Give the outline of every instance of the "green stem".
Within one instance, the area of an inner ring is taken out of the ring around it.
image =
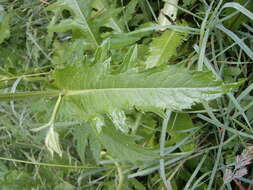
[[[20,99],[36,98],[47,97],[57,97],[61,94],[63,95],[65,94],[60,91],[35,91],[31,92],[27,92],[11,93],[6,93],[0,94],[0,101],[4,101]]]
[[[62,98],[62,95],[59,95],[59,96],[56,103],[51,117],[50,122],[50,123],[54,123],[56,115],[57,112]]]
[[[30,74],[26,74],[15,76],[4,77],[0,79],[0,82],[11,80],[13,80],[19,78],[25,78],[25,79],[30,77],[34,77],[44,75],[48,75],[51,73],[49,72],[44,72],[42,73],[38,73]]]
[[[53,167],[71,168],[78,169],[83,169],[88,168],[86,169],[93,168],[101,168],[97,166],[90,166],[74,165],[63,165],[59,164],[47,163],[36,162],[21,160],[10,158],[0,157],[0,160],[2,160],[14,162],[29,164],[36,165],[44,166]]]
[[[55,117],[56,119],[56,114],[58,110],[62,97],[61,93],[58,97],[57,101],[54,108],[53,112],[50,119],[48,123],[38,128],[32,129],[32,131],[37,132],[45,128],[49,127],[53,128],[54,127]]]

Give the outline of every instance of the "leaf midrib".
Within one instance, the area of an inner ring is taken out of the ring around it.
[[[87,27],[88,31],[91,36],[97,47],[99,46],[99,44],[94,34],[93,33],[91,28],[86,18],[83,14],[80,8],[78,2],[77,4],[76,0],[73,1],[73,2],[78,11],[79,15],[81,16],[81,20],[84,22]]]
[[[178,87],[179,88],[171,88],[167,87],[169,88],[106,88],[94,89],[76,90],[65,90],[64,95],[69,96],[75,95],[79,95],[84,94],[97,92],[110,91],[129,91],[146,90],[197,90],[202,91],[207,90],[211,91],[209,90],[211,89],[209,88],[218,90],[218,88],[216,87],[206,87],[184,88],[186,87],[182,88]]]
[[[172,31],[169,37],[168,37],[166,42],[164,46],[163,45],[162,53],[161,53],[157,62],[155,65],[158,65],[159,61],[160,63],[162,59],[162,56],[163,58],[165,53],[166,53],[165,49],[166,50],[169,43],[172,37],[174,36],[175,32],[176,31]]]
[[[70,90],[64,89],[66,90],[45,91],[34,91],[24,92],[12,93],[8,93],[0,94],[0,101],[12,100],[19,99],[35,98],[35,97],[39,98],[40,97],[57,97],[61,95],[66,96],[70,96],[86,94],[91,93],[101,92],[110,91],[130,91],[157,90],[188,90],[209,91],[212,89],[216,91],[217,90],[219,90],[219,87],[205,87],[185,88],[179,88],[181,87],[175,88],[171,88],[167,87],[169,88],[108,88],[94,89],[74,90]]]

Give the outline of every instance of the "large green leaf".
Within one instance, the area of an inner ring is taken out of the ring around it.
[[[94,115],[107,113],[114,115],[122,110],[140,109],[146,111],[151,111],[168,109],[177,111],[191,108],[191,106],[197,103],[214,99],[222,95],[225,91],[230,89],[232,85],[225,85],[220,81],[215,80],[211,73],[207,72],[196,72],[190,71],[179,65],[169,66],[164,66],[140,72],[135,69],[121,73],[115,74],[110,74],[110,58],[101,64],[77,66],[69,66],[63,69],[56,70],[53,75],[55,79],[55,86],[65,92],[64,100],[72,102],[76,107],[84,113],[84,117],[89,118]]]

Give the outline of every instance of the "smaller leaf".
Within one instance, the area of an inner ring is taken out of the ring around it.
[[[51,22],[49,26],[48,27],[49,33],[60,32],[64,32],[70,30],[72,30],[74,38],[78,38],[82,36],[91,43],[91,46],[98,47],[99,43],[99,37],[97,33],[97,29],[95,30],[91,25],[89,21],[83,13],[81,9],[80,4],[77,0],[59,0],[54,3],[48,6],[47,9],[48,11],[52,11],[56,14],[55,18],[58,17],[63,10],[67,10],[71,13],[72,17],[67,19],[63,20],[58,24],[55,22]]]
[[[109,59],[110,59],[110,56],[109,52],[110,48],[110,44],[109,40],[104,40],[101,45],[97,48],[94,55],[94,60],[93,58],[92,64],[95,65],[97,63],[102,63]]]
[[[136,179],[135,178],[131,178],[130,180],[129,178],[129,181],[133,187],[135,189],[142,190],[146,190],[146,187]]]
[[[83,126],[79,126],[77,127],[76,128],[74,133],[74,137],[76,142],[76,149],[79,156],[83,164],[84,162],[85,164],[85,152],[88,144],[88,140],[89,132],[88,134]]]
[[[128,51],[125,57],[124,58],[123,62],[120,67],[119,70],[121,72],[126,72],[126,71],[131,69],[135,67],[136,65],[137,60],[138,56],[138,46],[136,45],[134,46],[132,46]]]
[[[140,146],[135,143],[133,138],[124,134],[117,130],[113,127],[105,126],[104,128],[103,126],[103,131],[98,135],[97,136],[99,139],[101,143],[112,156],[122,161],[134,163],[152,160],[158,157],[158,155],[157,155],[150,150],[148,150],[145,148]]]
[[[172,56],[176,54],[176,52],[177,48],[181,45],[183,41],[186,37],[186,34],[170,30],[166,30],[161,36],[154,38],[151,45],[150,44],[149,55],[145,64],[146,64],[146,68],[150,68],[165,64]]]
[[[6,39],[10,37],[10,15],[6,14],[4,11],[3,7],[0,4],[0,44]]]
[[[124,30],[124,26],[119,22],[118,15],[119,14],[122,12],[123,8],[116,8],[116,6],[109,2],[102,0],[95,0],[93,4],[93,8],[94,8],[99,11],[96,11],[101,14],[99,18],[98,16],[96,19],[97,24],[103,24],[101,25],[112,29],[118,33],[122,33]],[[101,13],[102,11],[102,15]]]
[[[113,34],[110,36],[110,40],[111,48],[114,49],[119,49],[127,46],[132,44],[140,39],[143,36],[137,35],[139,36],[135,35],[129,35],[125,33],[122,33],[118,34]]]
[[[90,15],[92,11],[92,6],[91,6],[93,2],[93,0],[84,0],[86,1],[81,0],[77,0],[77,2],[81,10],[85,17],[91,16]]]
[[[170,144],[175,144],[181,141],[189,135],[189,132],[185,132],[185,130],[188,130],[194,127],[194,126],[191,119],[189,115],[184,113],[174,113],[171,118],[170,123],[168,128],[170,136],[171,137],[169,141]],[[193,143],[190,143],[183,145],[179,148],[183,151],[190,151],[194,149],[196,145]]]
[[[152,31],[142,31],[140,30],[147,28],[145,27],[150,27],[155,25],[151,23],[147,23],[140,25],[137,29],[136,27],[136,31],[131,32],[127,33],[114,33],[110,35],[109,34],[111,49],[114,49],[127,48],[125,47],[134,43],[142,38],[151,34],[152,34]],[[137,32],[140,31],[142,32]],[[105,36],[104,37],[105,39]]]
[[[79,146],[77,150],[79,155],[80,156],[82,160],[86,161],[87,158],[88,160],[88,154],[87,156],[88,149],[88,147],[92,154],[92,159],[98,162],[100,158],[101,147],[102,148],[98,138],[97,137],[100,133],[97,128],[94,124],[95,124],[93,120],[91,122],[91,125],[87,123],[85,123],[79,127],[81,128],[76,131],[79,132],[80,132],[79,137],[80,138],[76,139],[79,144]],[[95,127],[90,126],[92,125]],[[98,119],[98,117],[95,118]]]
[[[123,24],[127,25],[130,20],[134,18],[135,19],[136,19],[133,14],[135,13],[137,5],[139,1],[140,0],[131,0],[125,7],[124,11],[124,15],[121,19],[120,17],[120,22]]]
[[[63,64],[61,65],[74,64],[79,65],[83,64],[85,58],[84,53],[85,48],[86,44],[84,40],[82,40],[78,39],[80,40],[75,40],[67,42],[61,43],[57,41],[54,42],[54,46],[53,63],[56,64]]]
[[[90,129],[91,132],[89,138],[90,149],[92,153],[92,155],[95,161],[98,163],[101,155],[100,154],[102,146],[101,145],[98,138],[95,135],[95,131],[92,129]]]

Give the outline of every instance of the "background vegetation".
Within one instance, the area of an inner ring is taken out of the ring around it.
[[[157,189],[190,190],[233,189],[248,190],[253,189],[253,173],[251,162],[253,150],[252,142],[253,104],[252,92],[253,86],[252,48],[253,36],[253,1],[249,0],[179,0],[178,4],[168,16],[162,0],[59,0],[55,1],[37,0],[0,0],[0,190],[64,190],[85,189],[152,190]],[[103,91],[103,89],[117,89],[114,91]],[[119,87],[126,90],[118,91]]]

